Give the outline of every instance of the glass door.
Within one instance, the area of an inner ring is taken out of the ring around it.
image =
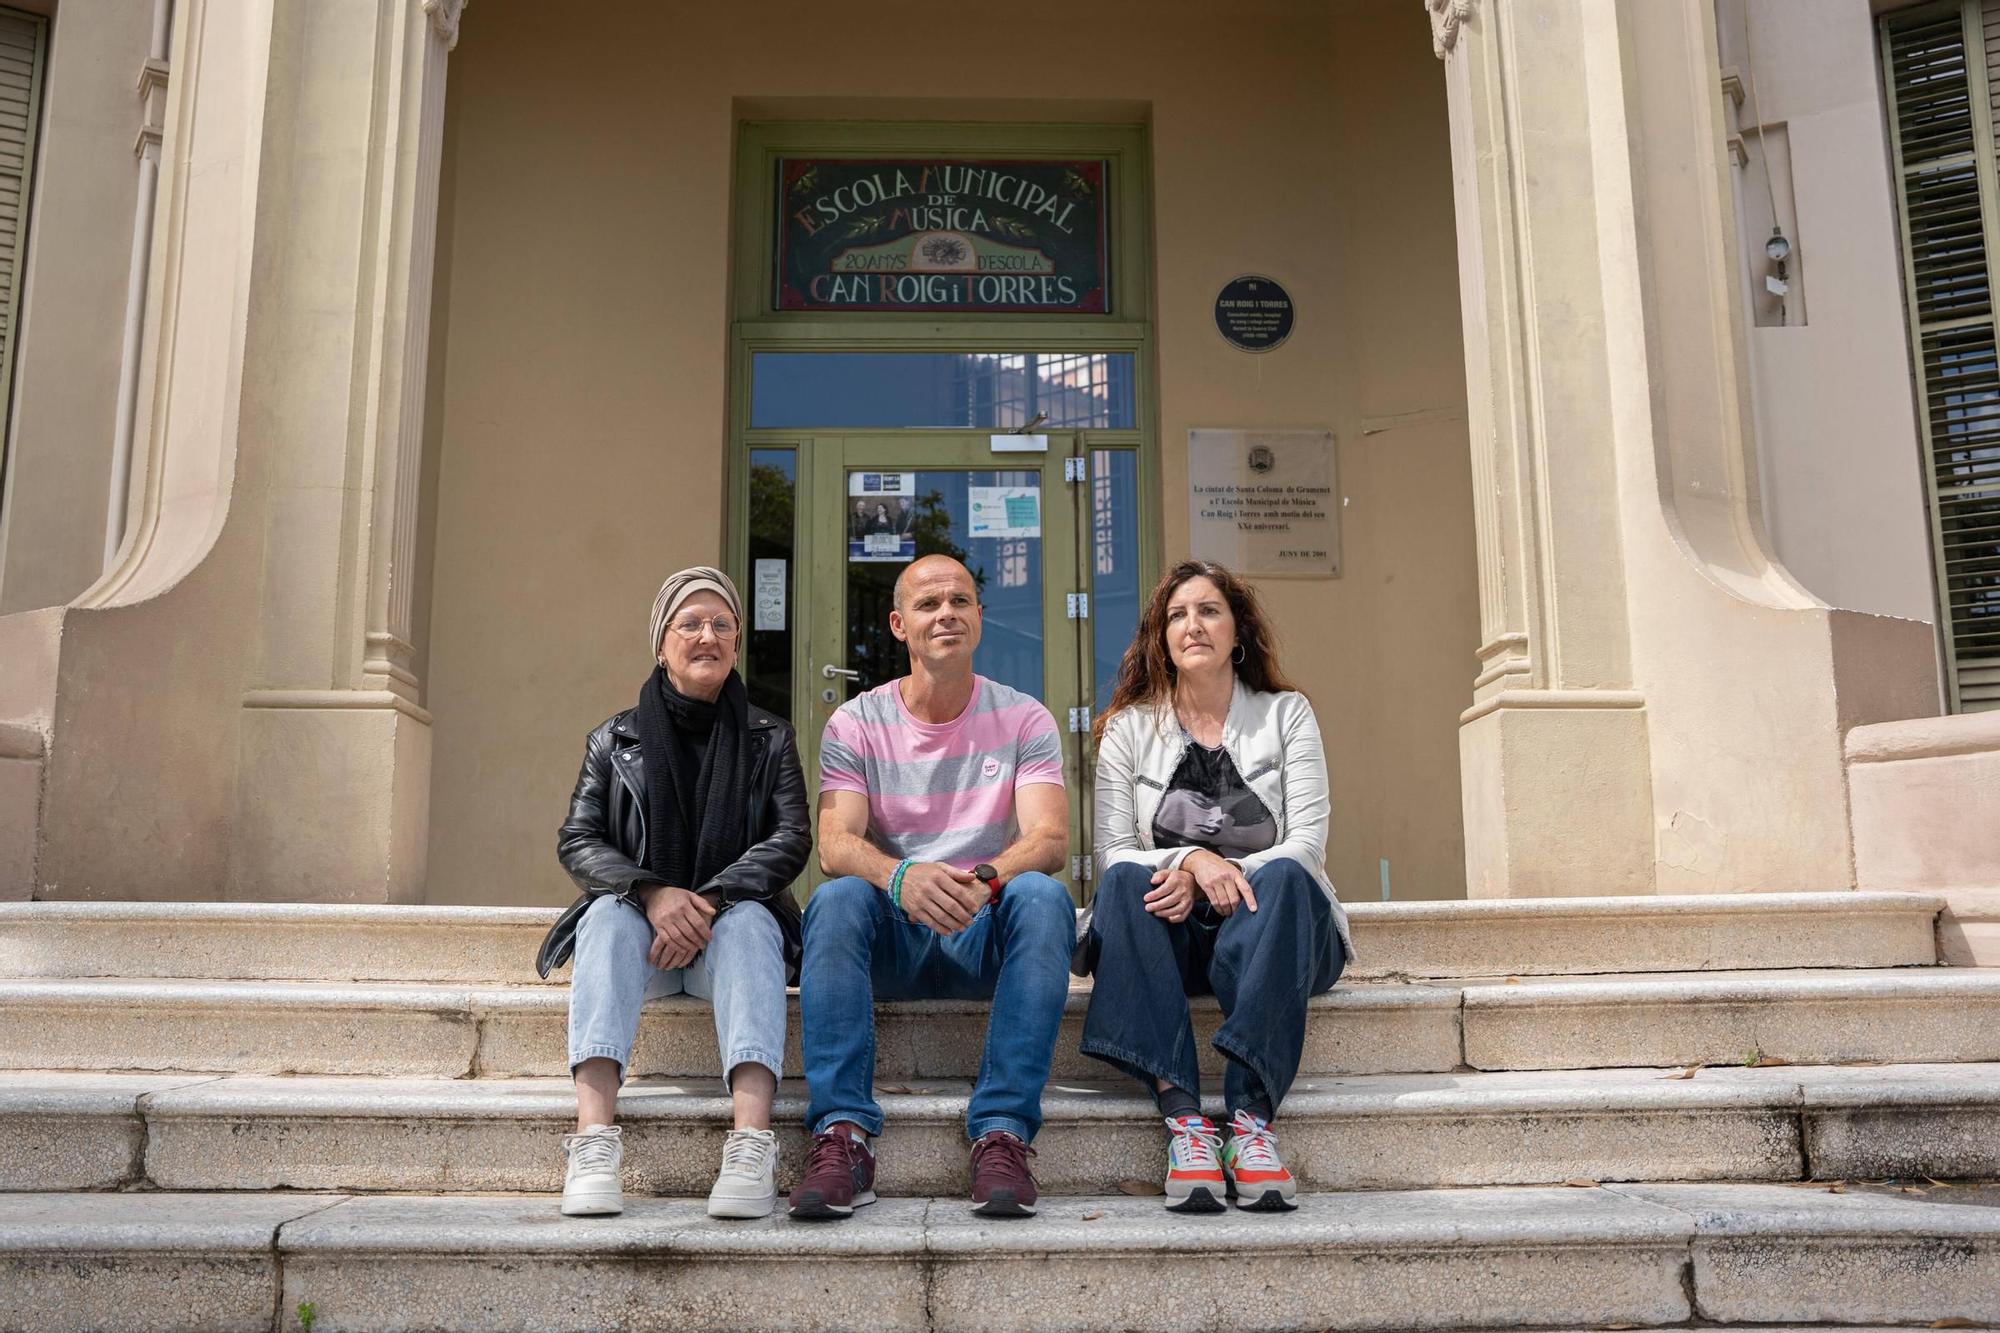
[[[797,526],[803,546],[797,564],[804,585],[797,592],[803,652],[794,654],[792,708],[810,788],[817,792],[819,735],[835,708],[850,697],[908,673],[907,652],[888,627],[895,581],[920,556],[943,553],[966,564],[980,593],[983,632],[973,662],[980,674],[1045,701],[1063,734],[1071,809],[1073,854],[1084,850],[1083,733],[1070,731],[1074,710],[1088,703],[1087,608],[1079,593],[1077,498],[1074,433],[1050,433],[1046,453],[994,449],[1011,438],[987,433],[898,431],[894,433],[816,435],[799,445],[807,508]]]

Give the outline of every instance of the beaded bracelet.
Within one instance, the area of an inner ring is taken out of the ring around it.
[[[889,887],[889,891],[892,901],[898,910],[902,910],[900,895],[901,886],[906,872],[916,863],[912,860],[907,859],[900,861],[892,875]]]

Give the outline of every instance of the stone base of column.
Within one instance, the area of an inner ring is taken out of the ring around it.
[[[1467,892],[1471,898],[1583,896],[1650,894],[1655,891],[1650,758],[1647,717],[1640,695],[1619,691],[1516,691],[1488,698],[1462,715],[1460,735],[1462,805],[1466,838]]]
[[[242,718],[240,771],[226,898],[236,901],[404,903],[422,901],[425,872],[432,739],[429,714],[392,694],[362,691],[258,691],[247,698]]]
[[[1861,726],[1848,731],[1845,743],[1858,889],[1934,893],[1945,897],[1951,908],[1939,924],[1940,957],[1950,965],[2000,966],[2000,711]]]

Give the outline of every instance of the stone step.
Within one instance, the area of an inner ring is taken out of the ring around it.
[[[1465,1062],[1478,1069],[1555,1069],[1741,1062],[1761,1056],[1801,1064],[1834,1064],[1861,1059],[1905,1063],[2000,1060],[2000,969],[1929,968],[1874,971],[1668,974],[1537,980],[1511,984],[1468,984],[1462,989]]]
[[[1927,965],[1937,962],[1936,926],[1943,898],[1894,892],[1363,903],[1348,906],[1359,959],[1349,976],[1359,979]],[[477,986],[539,983],[532,966],[537,945],[557,911],[551,908],[185,903],[0,903],[0,977],[420,982]]]
[[[1664,1070],[1405,1075],[1301,1080],[1285,1102],[1280,1129],[1286,1160],[1307,1189],[1355,1190],[1608,1181],[1972,1178],[2000,1176],[2000,1065],[1921,1065],[1872,1068],[1717,1068],[1683,1080]],[[298,1190],[467,1192],[560,1190],[559,1137],[573,1128],[575,1100],[567,1079],[453,1080],[149,1076],[44,1073],[0,1075],[0,1189]],[[1152,1103],[1130,1083],[1054,1083],[1045,1092],[1035,1171],[1048,1194],[1112,1193],[1126,1181],[1158,1181],[1166,1140]],[[709,1188],[730,1118],[730,1103],[715,1087],[648,1080],[628,1084],[621,1098],[627,1190],[640,1195],[694,1195]],[[891,1128],[879,1143],[879,1189],[893,1195],[955,1195],[969,1189],[964,1124],[969,1085],[930,1080],[877,1089]],[[805,1152],[805,1088],[786,1082],[776,1104],[783,1186],[797,1180]]]
[[[154,1070],[441,1077],[566,1076],[567,990],[548,987],[470,989],[413,985],[322,985],[234,982],[0,981],[0,1069]],[[1303,1068],[1315,1073],[1445,1071],[1460,1064],[1459,991],[1407,985],[1346,985],[1313,1000]],[[881,1078],[972,1077],[978,1067],[989,1012],[984,1001],[911,1001],[878,1006],[877,1071]],[[647,1004],[632,1060],[633,1074],[720,1078],[712,1014],[706,1003],[677,995]],[[1054,1067],[1056,1078],[1103,1078],[1106,1067],[1077,1049],[1089,990],[1078,986],[1070,995]],[[1220,1058],[1206,1043],[1221,1019],[1212,998],[1193,1001],[1205,1070],[1220,1074]],[[797,994],[790,995],[786,1068],[800,1070]]]
[[[1311,1002],[1302,1071],[1306,1076],[1514,1069],[1559,1069],[1741,1062],[1759,1056],[1804,1065],[1860,1060],[1912,1063],[2000,1060],[2000,969],[1915,968],[1813,972],[1649,974],[1574,979],[1344,984]],[[0,1069],[147,1070],[438,1077],[566,1075],[566,991],[552,986],[474,989],[410,984],[314,985],[300,983],[33,980],[0,982]],[[882,1004],[878,1026],[879,1078],[971,1078],[978,1065],[989,1010],[981,1001],[919,1001]],[[700,1001],[674,996],[647,1005],[632,1072],[689,1078],[719,1075],[710,1010]],[[1072,988],[1052,1074],[1059,1079],[1099,1079],[1106,1069],[1078,1049],[1088,985]],[[1192,1002],[1204,1070],[1219,1072],[1208,1038],[1220,1020],[1212,998]],[[797,998],[792,995],[786,1068],[799,1071]]]
[[[1117,1196],[1049,1199],[1037,1219],[997,1222],[972,1217],[961,1198],[884,1200],[840,1224],[710,1221],[697,1200],[633,1199],[619,1218],[561,1219],[547,1197],[129,1194],[0,1196],[0,1327],[91,1329],[144,1322],[149,1329],[294,1329],[304,1306],[324,1329],[602,1329],[660,1321],[695,1327],[920,1330],[1480,1328],[1687,1324],[1929,1324],[1941,1319],[2000,1322],[2000,1193],[1946,1188],[1917,1193],[1684,1184],[1593,1188],[1506,1187],[1308,1196],[1296,1214],[1169,1215],[1154,1200]]]

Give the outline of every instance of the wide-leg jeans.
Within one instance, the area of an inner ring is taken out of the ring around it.
[[[1308,998],[1332,988],[1346,962],[1329,899],[1309,871],[1293,860],[1281,857],[1248,876],[1259,911],[1240,905],[1227,917],[1217,914],[1197,892],[1197,907],[1187,920],[1173,925],[1146,911],[1144,897],[1153,887],[1149,868],[1129,863],[1112,865],[1097,888],[1091,928],[1098,937],[1093,987],[1080,1048],[1140,1079],[1150,1093],[1159,1078],[1199,1096],[1198,1052],[1186,997],[1213,993],[1225,1017],[1211,1042],[1226,1058],[1223,1095],[1230,1114],[1264,1096],[1275,1111],[1295,1079],[1303,1053]]]
[[[1029,872],[1008,881],[998,904],[981,907],[965,930],[945,936],[909,919],[881,889],[855,876],[821,884],[807,904],[800,986],[803,1060],[810,1096],[807,1123],[815,1134],[842,1120],[879,1135],[884,1119],[873,1092],[876,1050],[873,1003],[877,998],[992,1000],[978,1078],[968,1107],[967,1132],[974,1140],[999,1129],[1031,1142],[1041,1125],[1041,1094],[1047,1080],[1069,985],[1067,966],[1076,928],[1073,904],[1063,885],[1047,875]]]

